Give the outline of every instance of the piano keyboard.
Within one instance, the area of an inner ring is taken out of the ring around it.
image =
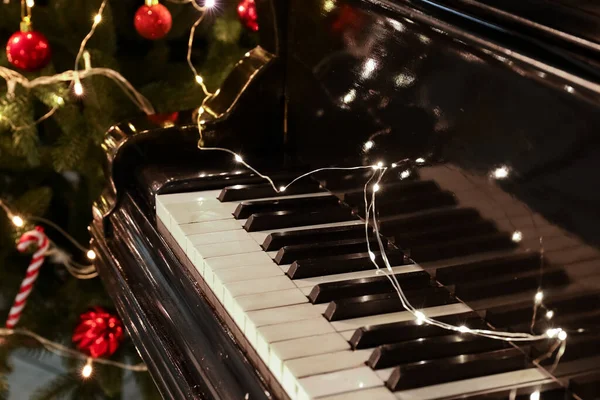
[[[218,190],[155,196],[157,216],[267,367],[291,399],[407,399],[437,399],[471,395],[517,387],[519,395],[541,392],[539,399],[551,399],[558,392],[547,373],[533,366],[526,358],[548,344],[527,344],[518,349],[506,343],[418,324],[410,313],[405,311],[386,276],[375,271],[366,249],[365,224],[357,215],[363,215],[362,192],[345,193],[343,206],[334,195],[312,181],[292,186],[282,195],[276,195],[267,184],[237,185]],[[474,209],[458,205],[455,196],[429,180],[387,183],[378,205],[382,232],[393,242],[384,241],[395,275],[411,303],[425,314],[455,325],[487,328],[480,315],[490,309],[488,321],[500,328],[527,325],[531,317],[531,300],[538,286],[539,253],[518,251],[512,233],[503,232]],[[564,270],[547,266],[555,278],[544,283],[571,294]],[[509,309],[486,299],[522,293],[523,307]],[[566,312],[574,308],[571,297],[563,303],[558,299],[554,307]],[[475,300],[479,313],[454,297],[454,292],[462,300]],[[394,242],[410,249],[410,258],[395,246]],[[436,281],[431,280],[431,270],[436,269]],[[438,282],[454,287],[453,293]],[[419,265],[409,260],[424,261]]]

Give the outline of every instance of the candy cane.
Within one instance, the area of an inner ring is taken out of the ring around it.
[[[34,244],[38,246],[27,269],[25,277],[21,284],[20,289],[10,310],[8,318],[6,322],[6,327],[10,329],[14,328],[18,322],[20,318],[28,297],[31,292],[45,258],[45,256],[50,244],[48,239],[44,232],[42,227],[37,226],[34,230],[29,231],[23,234],[19,240],[17,246],[18,252],[26,252],[30,245]]]

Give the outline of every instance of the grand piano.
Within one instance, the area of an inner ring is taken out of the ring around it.
[[[257,0],[261,44],[239,61],[218,92],[199,109],[179,112],[176,122],[142,117],[114,126],[105,137],[107,187],[95,206],[91,230],[97,268],[162,396],[175,399],[526,399],[600,399],[600,5],[587,0]],[[527,342],[506,342],[430,326],[407,312],[385,274],[376,271],[371,256],[382,265],[382,249],[409,302],[424,315],[455,326],[542,335],[562,329],[565,347],[554,338]],[[278,194],[266,181],[225,152],[200,150],[198,146],[230,149],[279,186],[310,170],[328,167],[382,166],[387,170],[378,187],[376,208],[381,248],[373,224],[365,226],[364,190],[371,194],[377,169],[325,170],[302,179]]]

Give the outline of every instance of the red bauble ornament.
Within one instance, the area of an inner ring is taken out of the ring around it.
[[[179,112],[175,112],[171,113],[162,113],[150,115],[147,116],[148,120],[157,125],[163,126],[167,126],[172,125],[176,122],[179,116]]]
[[[242,0],[238,5],[237,9],[239,17],[242,23],[249,29],[253,31],[258,31],[259,27],[256,7],[255,0]]]
[[[12,35],[7,42],[6,51],[8,61],[17,68],[28,71],[33,71],[44,67],[49,63],[51,56],[51,51],[49,43],[44,35],[36,31],[19,31]]]
[[[148,6],[148,4],[141,6],[135,14],[134,23],[136,29],[139,34],[146,39],[155,40],[165,37],[170,30],[172,25],[172,17],[170,12],[164,5],[157,3]]]
[[[118,348],[124,337],[124,332],[122,323],[118,316],[112,314],[100,307],[93,307],[91,310],[80,315],[80,322],[75,329],[72,340],[79,350],[90,355],[92,358],[107,357],[113,354]]]

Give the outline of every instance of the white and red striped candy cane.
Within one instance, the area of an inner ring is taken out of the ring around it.
[[[41,226],[37,226],[34,230],[29,231],[23,234],[19,240],[17,246],[18,251],[23,252],[27,251],[30,245],[35,244],[37,248],[27,269],[25,278],[21,284],[20,289],[10,310],[8,318],[6,322],[6,327],[10,329],[14,328],[18,322],[20,318],[28,297],[31,292],[45,258],[45,255],[49,247],[50,243]]]

